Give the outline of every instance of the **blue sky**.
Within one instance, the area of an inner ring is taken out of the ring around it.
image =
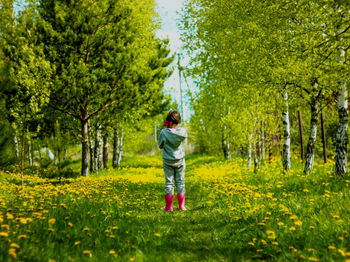
[[[181,49],[182,45],[180,38],[180,32],[177,26],[179,16],[178,12],[180,12],[183,4],[184,0],[156,0],[157,7],[157,11],[161,18],[162,24],[161,29],[157,31],[157,36],[161,38],[169,38],[170,44],[171,54],[180,52],[183,53]],[[177,101],[177,102],[180,107],[179,75],[176,65],[177,65],[177,57],[173,64],[176,67],[171,77],[166,81],[165,86],[166,93],[171,94],[173,100]],[[185,101],[185,110],[184,119],[188,120],[191,114],[190,105],[187,97],[187,101]],[[187,91],[186,84],[183,79],[182,84],[181,84],[185,92]],[[181,65],[184,66],[187,59],[184,56],[184,61],[182,61]],[[193,82],[188,79],[190,86]]]

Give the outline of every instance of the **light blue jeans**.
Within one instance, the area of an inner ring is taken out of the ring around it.
[[[176,183],[177,193],[180,194],[185,194],[185,169],[186,165],[185,162],[185,158],[182,159],[173,161],[171,160],[163,160],[163,165],[165,176],[165,194],[174,194],[174,186]]]

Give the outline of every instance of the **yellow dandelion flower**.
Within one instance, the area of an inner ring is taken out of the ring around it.
[[[328,249],[331,250],[335,250],[337,248],[334,246],[330,246],[332,245],[328,246]]]
[[[74,245],[76,246],[80,244],[82,242],[78,241],[75,241]]]
[[[313,248],[309,248],[308,251],[310,252],[314,252],[316,250]]]
[[[297,226],[300,226],[302,223],[302,221],[298,220],[293,223]]]
[[[21,247],[19,245],[15,243],[11,243],[10,247],[16,249],[17,247],[17,249]]]
[[[115,249],[114,251],[113,249],[109,251],[110,256],[111,255],[115,255],[116,254]]]
[[[0,236],[3,237],[8,237],[8,233],[6,232],[0,232]]]
[[[5,224],[4,224],[0,226],[2,227],[0,228],[3,228],[7,230],[8,232],[9,230],[9,225]]]
[[[298,218],[296,215],[292,215],[291,214],[290,219],[295,220],[299,219]]]
[[[275,232],[271,230],[267,230],[266,232],[268,236],[267,235],[268,239],[275,239],[275,237],[276,239]]]
[[[27,219],[25,218],[19,218],[20,223],[23,224],[27,224]]]
[[[248,245],[254,246],[255,244],[252,242],[248,242]]]
[[[317,262],[320,260],[318,259],[313,257],[309,257],[308,260],[310,261]]]
[[[345,251],[341,250],[343,249],[338,249],[338,252],[341,256],[345,257],[346,255]]]
[[[291,230],[289,231],[295,231],[297,229],[293,226],[292,225],[289,229]]]
[[[56,219],[54,218],[52,218],[48,220],[49,225],[50,224],[54,224],[56,221]]]
[[[68,224],[69,227],[72,227],[73,225],[70,221]]]
[[[83,230],[84,231],[89,231],[89,228],[88,227],[84,227]]]
[[[84,250],[83,253],[85,255],[91,255],[91,250]]]
[[[8,254],[14,259],[18,258],[17,257],[16,250],[12,248],[10,249],[9,250]]]
[[[278,226],[283,226],[285,224],[282,222],[278,222],[278,224],[277,222]]]
[[[267,245],[267,242],[263,239],[262,238],[261,242],[263,245]]]
[[[18,239],[23,239],[27,238],[27,236],[23,234],[24,235],[20,235],[19,234]]]
[[[277,241],[273,241],[272,244],[273,245],[277,246],[278,244],[278,242]]]
[[[259,253],[263,251],[263,249],[258,249],[255,251],[259,252]]]
[[[341,236],[337,238],[340,240],[341,241],[345,240],[344,239],[344,237]]]
[[[160,233],[156,233],[154,234],[156,237],[160,237],[162,235]]]

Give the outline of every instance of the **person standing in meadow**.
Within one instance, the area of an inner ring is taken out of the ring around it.
[[[165,201],[166,205],[164,210],[169,211],[173,211],[172,205],[173,201],[174,189],[174,184],[176,184],[178,202],[180,210],[186,210],[185,205],[185,153],[184,149],[183,142],[187,137],[187,133],[185,129],[178,126],[181,122],[181,118],[180,113],[176,110],[171,110],[168,114],[164,123],[165,128],[161,131],[158,141],[158,145],[160,149],[163,149],[162,158],[163,156],[163,165],[165,176]]]

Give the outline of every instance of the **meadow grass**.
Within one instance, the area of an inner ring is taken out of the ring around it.
[[[0,261],[86,261],[252,261],[259,260],[282,261],[345,261],[350,258],[350,211],[349,180],[340,179],[332,174],[333,162],[326,165],[315,163],[314,172],[307,176],[302,173],[302,164],[294,158],[293,169],[287,173],[282,172],[279,158],[269,163],[264,163],[257,174],[246,171],[246,162],[240,158],[224,161],[218,157],[202,155],[187,155],[186,160],[186,205],[188,211],[178,211],[176,196],[174,196],[174,212],[164,212],[164,179],[161,156],[128,156],[119,169],[104,170],[87,178],[69,179],[47,179],[34,174],[25,176],[25,194],[21,195],[20,177],[19,173],[0,172]]]

